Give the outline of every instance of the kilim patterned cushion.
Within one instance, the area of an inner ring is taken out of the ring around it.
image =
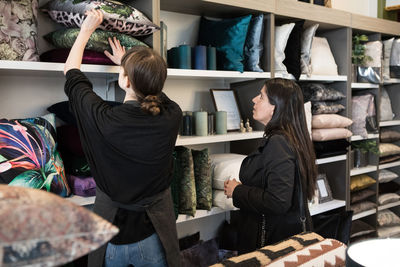
[[[59,266],[84,255],[98,248],[118,233],[118,229],[110,223],[83,207],[78,206],[54,194],[41,190],[19,187],[0,185],[0,266],[6,267],[11,266]]]
[[[253,252],[245,254],[235,257],[233,257],[218,264],[213,265],[212,267],[235,266],[264,266],[269,264],[275,260],[279,259],[283,257],[289,253],[295,252],[304,248],[310,245],[315,244],[319,242],[324,240],[324,238],[317,234],[312,232],[306,232],[291,237],[276,244],[267,246]]]

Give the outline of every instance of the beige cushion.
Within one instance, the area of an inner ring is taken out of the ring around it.
[[[352,124],[352,120],[346,117],[335,114],[321,114],[317,115],[312,116],[312,128],[344,128],[349,126]]]
[[[400,225],[395,225],[397,226],[388,226],[378,227],[378,229],[377,231],[378,237],[384,238],[387,237],[391,237],[398,236],[400,233]]]
[[[231,198],[226,198],[228,197],[224,194],[224,190],[213,190],[213,206],[220,207],[220,208],[228,210],[233,209],[235,208],[233,204],[233,199]]]
[[[393,155],[400,154],[400,147],[394,144],[388,143],[380,143],[379,145],[379,149],[380,157],[383,157]]]
[[[386,79],[390,79],[390,59],[393,41],[394,41],[394,37],[387,40],[383,41],[384,50],[383,59],[384,57],[383,68],[383,78]]]
[[[313,129],[312,132],[312,140],[315,141],[324,141],[340,139],[344,139],[349,137],[353,135],[352,134],[349,130],[342,128],[331,128],[329,129]]]
[[[370,41],[372,42],[367,42],[365,45],[365,55],[370,57],[372,59],[371,60],[366,62],[366,66],[369,67],[381,67],[382,64],[381,63],[382,55],[383,45],[381,41]]]
[[[78,258],[100,247],[118,233],[119,229],[92,212],[56,195],[42,190],[0,185],[0,255],[4,254],[3,263],[8,262],[3,266],[59,266]]]
[[[398,194],[394,193],[385,193],[387,194],[383,194],[378,197],[378,202],[380,205],[384,205],[389,203],[396,202],[400,200],[400,196]]]
[[[384,183],[389,182],[399,177],[395,172],[385,169],[379,171],[379,179],[378,177],[379,183]]]
[[[332,53],[328,42],[326,38],[314,37],[313,39],[311,53],[311,66],[312,72],[311,70],[312,75],[330,75],[334,76],[338,75],[338,71],[336,63]]]
[[[213,188],[215,189],[224,190],[224,182],[228,179],[235,179],[239,182],[239,172],[243,159],[247,156],[243,155],[230,153],[225,153],[223,154],[214,154],[210,155],[211,165],[211,174],[213,181]]]

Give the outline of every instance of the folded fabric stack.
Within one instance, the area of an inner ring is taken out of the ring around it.
[[[48,51],[41,56],[42,60],[58,62],[64,62],[69,51],[77,37],[81,26],[85,18],[85,12],[94,9],[100,9],[104,15],[104,19],[99,28],[91,36],[85,49],[92,52],[84,53],[84,63],[101,64],[112,64],[103,53],[106,49],[111,53],[111,48],[108,43],[108,38],[116,37],[127,50],[135,46],[148,46],[134,37],[148,35],[160,29],[159,27],[151,22],[144,14],[130,5],[115,1],[102,0],[96,1],[52,0],[40,9],[49,15],[52,20],[63,25],[68,28],[57,30],[47,34],[44,38],[59,49]]]
[[[380,164],[387,163],[399,160],[400,158],[400,147],[393,143],[400,141],[400,132],[393,130],[382,129],[381,131],[380,138],[381,143],[379,145],[379,162]]]
[[[232,198],[228,198],[224,193],[224,182],[229,179],[235,179],[239,182],[239,173],[242,162],[246,156],[244,155],[229,153],[223,154],[214,154],[210,155],[211,163],[211,172],[213,191],[213,205],[219,207],[223,209],[234,209]]]
[[[324,141],[349,138],[352,134],[352,133],[344,127],[351,125],[352,121],[345,117],[335,114],[345,109],[345,107],[338,102],[346,96],[339,91],[320,83],[305,83],[301,85],[305,101],[312,101],[312,137],[313,141]]]

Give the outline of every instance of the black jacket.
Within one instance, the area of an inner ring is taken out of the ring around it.
[[[246,253],[261,247],[263,238],[265,239],[264,245],[272,244],[295,234],[302,232],[302,225],[300,221],[299,184],[300,178],[297,170],[295,153],[284,136],[280,135],[274,135],[265,139],[257,150],[244,159],[240,171],[240,180],[243,184],[237,186],[233,193],[233,203],[235,207],[240,208],[240,213],[238,235],[238,247],[239,253]],[[308,210],[306,198],[303,196],[303,204],[307,221],[307,230],[311,230],[311,221]],[[263,237],[263,226],[265,230]]]

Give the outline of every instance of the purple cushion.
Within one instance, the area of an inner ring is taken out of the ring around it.
[[[71,175],[67,175],[68,182],[72,190],[73,194],[84,197],[95,196],[96,194],[96,185],[95,181],[93,177],[79,177]]]
[[[109,65],[116,65],[104,54],[99,52],[87,50],[85,50],[83,55],[82,62],[84,64],[88,64]],[[66,48],[57,48],[59,49],[54,49],[46,52],[40,55],[40,60],[46,62],[53,62],[64,63],[69,55],[70,49]]]

